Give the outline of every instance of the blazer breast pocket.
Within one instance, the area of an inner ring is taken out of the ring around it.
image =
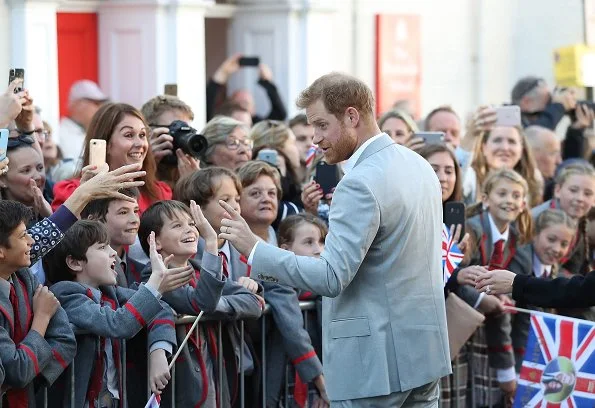
[[[349,337],[357,337],[370,336],[371,332],[370,331],[369,322],[367,317],[356,317],[350,318],[332,320],[330,326],[330,334],[331,338],[335,339]]]

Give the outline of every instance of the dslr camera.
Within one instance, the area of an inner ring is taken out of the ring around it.
[[[188,125],[185,121],[177,120],[170,124],[169,129],[169,133],[173,138],[173,154],[165,156],[161,161],[170,165],[177,165],[178,158],[175,153],[176,149],[181,149],[184,153],[198,159],[202,153],[207,149],[208,143],[205,137],[197,132],[197,130]]]

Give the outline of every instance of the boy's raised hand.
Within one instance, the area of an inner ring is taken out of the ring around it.
[[[203,214],[200,208],[193,199],[190,202],[190,209],[192,217],[198,229],[200,236],[202,236],[205,241],[206,245],[206,250],[212,254],[217,255],[218,253],[218,239],[217,234]]]
[[[189,265],[173,268],[168,268],[166,265],[172,260],[173,255],[167,256],[164,261],[161,255],[157,252],[155,240],[155,233],[152,231],[149,237],[150,257],[152,272],[147,284],[154,288],[161,294],[174,290],[187,284],[192,278],[194,271],[193,267]]]

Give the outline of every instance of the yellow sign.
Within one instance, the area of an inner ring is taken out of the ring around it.
[[[583,44],[574,45],[556,49],[554,53],[554,73],[557,86],[570,87],[590,87],[595,86],[595,47],[590,47]]]

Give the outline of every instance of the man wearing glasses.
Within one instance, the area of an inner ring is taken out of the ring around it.
[[[554,130],[559,122],[566,114],[575,109],[577,102],[573,89],[556,89],[552,93],[544,79],[537,77],[529,76],[520,79],[513,88],[511,94],[511,98],[512,104],[519,106],[521,110],[523,127],[534,125],[542,126],[549,129]]]

